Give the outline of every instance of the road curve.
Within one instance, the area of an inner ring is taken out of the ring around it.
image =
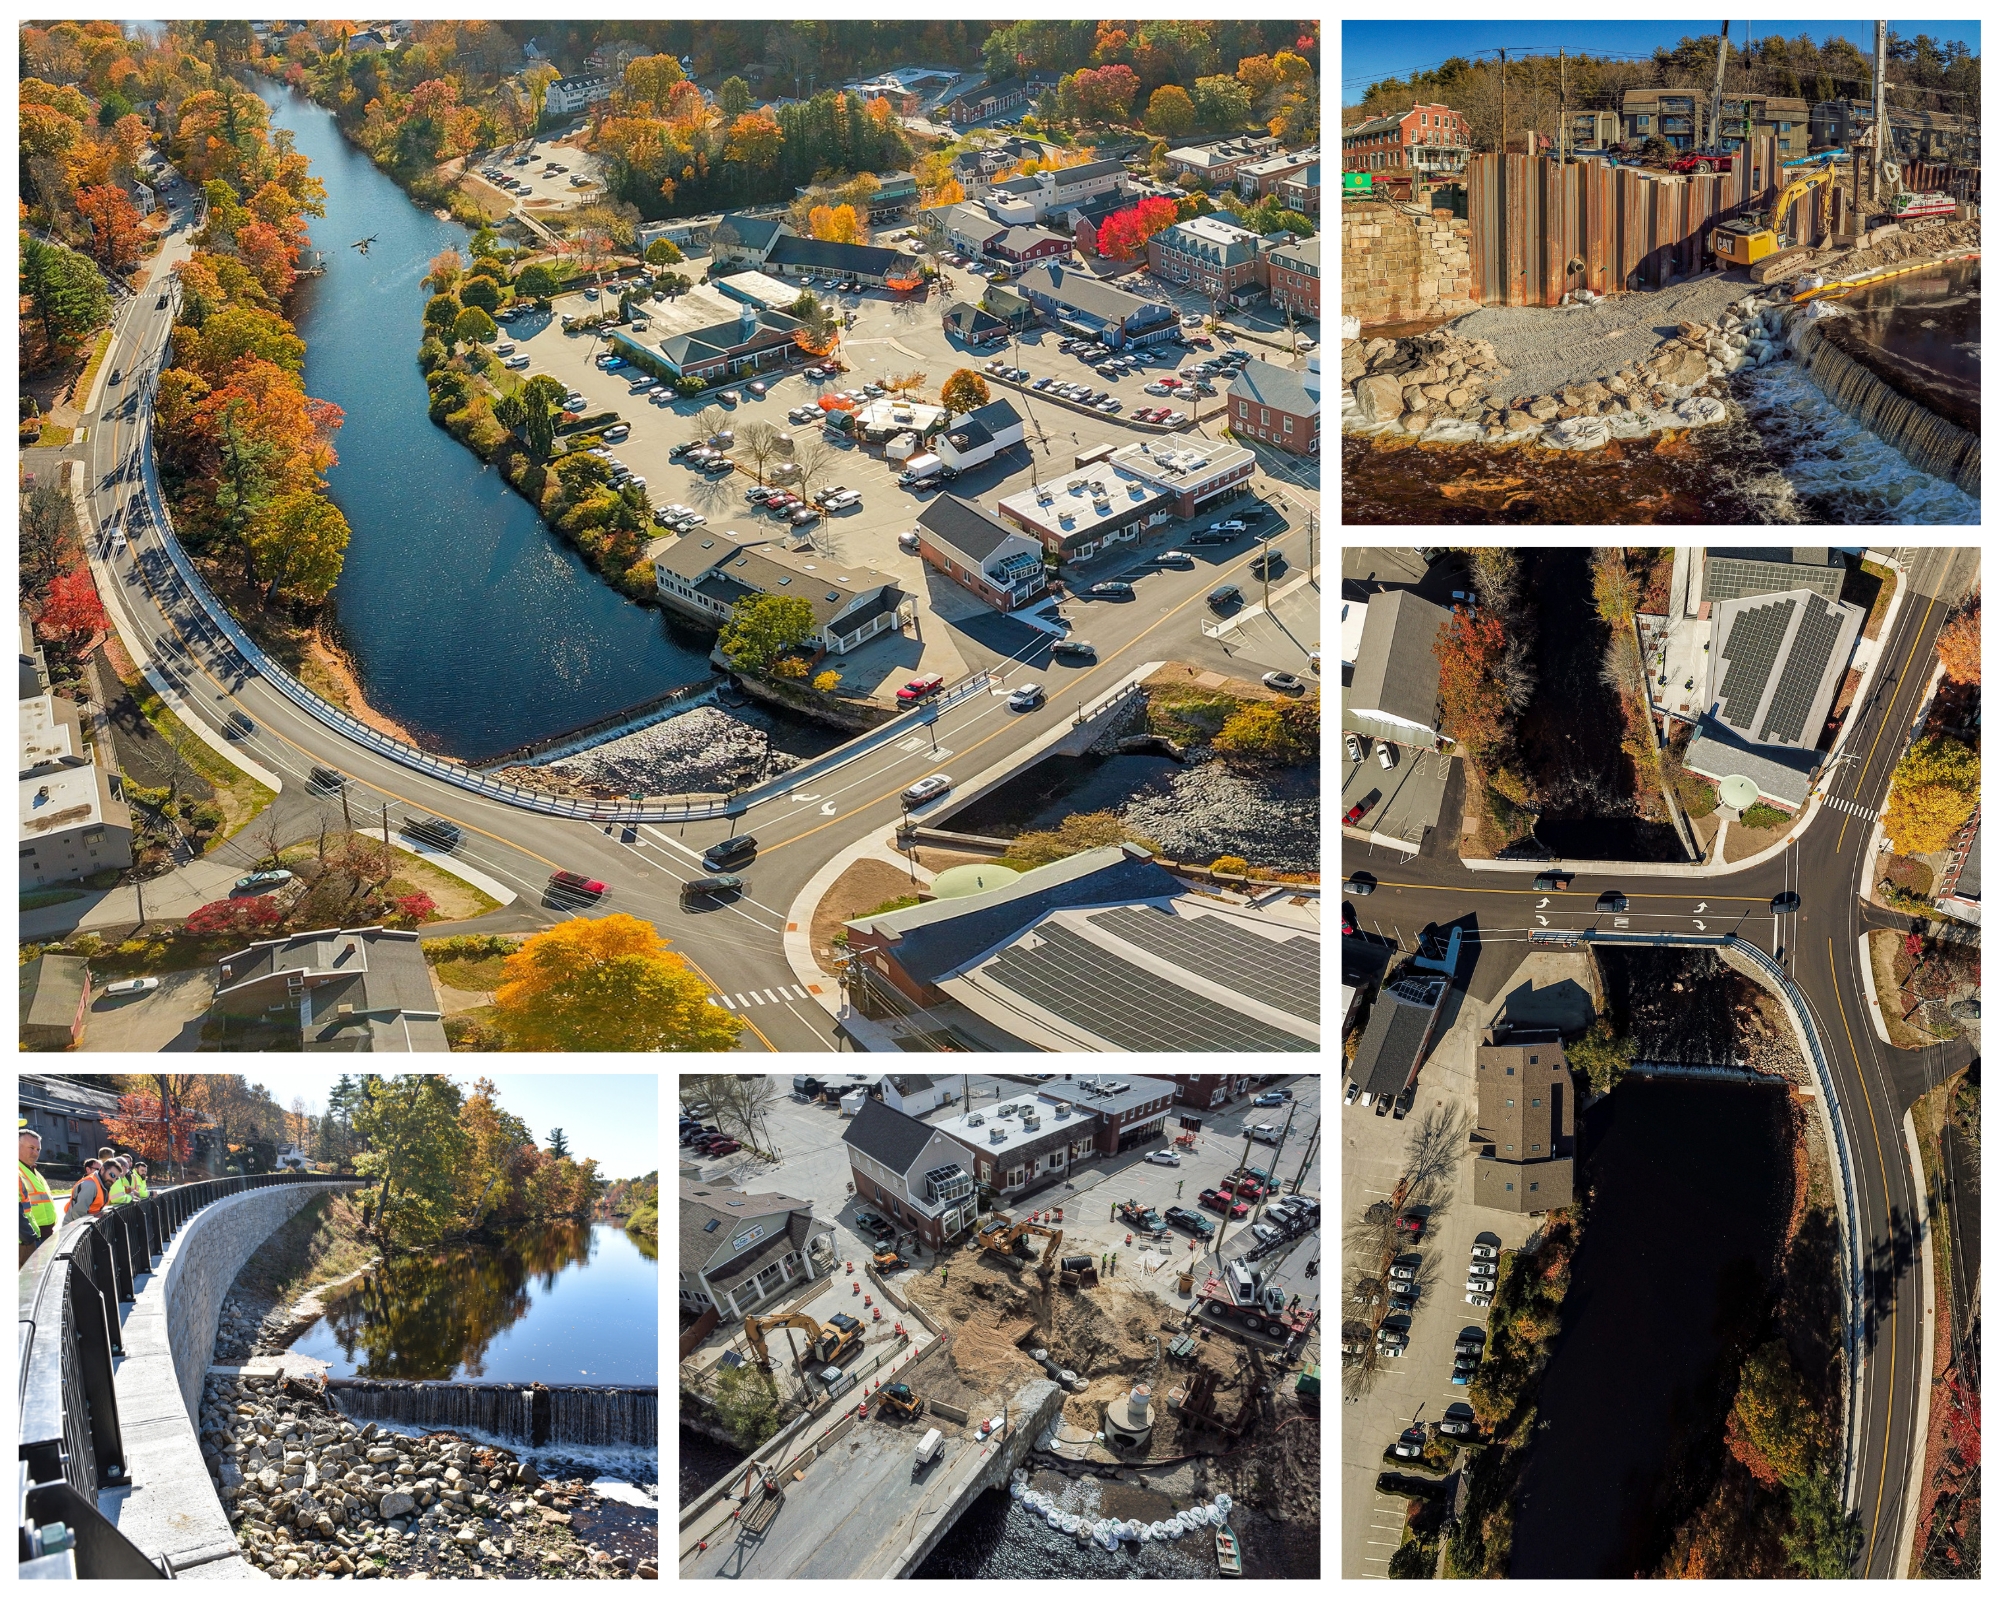
[[[1963,1039],[1910,1052],[1883,1043],[1868,1015],[1859,941],[1867,927],[1904,926],[1860,898],[1870,869],[1871,820],[1886,806],[1889,781],[1925,697],[1939,632],[1961,593],[1977,580],[1977,550],[1934,549],[1903,551],[1909,588],[1884,647],[1873,693],[1857,712],[1827,794],[1860,812],[1825,806],[1776,858],[1742,870],[1686,880],[1581,872],[1567,891],[1543,896],[1503,872],[1473,871],[1437,844],[1440,834],[1455,838],[1450,815],[1410,859],[1357,838],[1343,838],[1343,872],[1370,871],[1379,880],[1372,896],[1350,902],[1363,929],[1408,949],[1426,926],[1460,925],[1474,962],[1461,978],[1476,999],[1496,998],[1526,954],[1528,934],[1538,927],[1612,927],[1593,907],[1601,891],[1618,888],[1628,896],[1630,930],[1728,933],[1756,942],[1779,960],[1807,1000],[1834,1075],[1855,1170],[1863,1283],[1861,1382],[1850,1499],[1863,1536],[1856,1577],[1891,1578],[1908,1498],[1920,1490],[1922,1440],[1914,1429],[1924,1344],[1920,1249],[1922,1174],[1911,1172],[1900,1127],[1909,1105],[1972,1058]],[[1801,896],[1795,913],[1774,914],[1771,899],[1788,891]]]

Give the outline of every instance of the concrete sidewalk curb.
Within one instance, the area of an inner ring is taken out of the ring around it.
[[[511,904],[519,898],[517,891],[481,872],[460,862],[447,852],[421,844],[405,834],[404,842],[398,847],[495,898],[503,905]]]
[[[1927,1199],[1919,1207],[1918,1220],[1923,1280],[1923,1357],[1915,1423],[1912,1432],[1912,1455],[1904,1482],[1915,1487],[1905,1511],[1892,1578],[1909,1578],[1923,1491],[1922,1475],[1926,1454],[1934,1375],[1937,1309],[1930,1206]],[[1915,1190],[1920,1197],[1924,1195],[1924,1167],[1912,1109],[1904,1113],[1903,1128]]]
[[[159,669],[151,663],[145,663],[142,670],[148,682],[180,722],[202,742],[231,765],[275,793],[282,791],[282,779],[267,768],[242,756],[235,747],[211,729],[193,712],[179,692],[165,681]]]
[[[827,861],[797,894],[789,908],[783,937],[785,956],[799,983],[828,1014],[871,1052],[897,1052],[902,1047],[894,1033],[842,1003],[839,981],[819,967],[811,947],[811,925],[819,902],[834,883],[856,861],[871,858],[893,861],[906,868],[911,865],[871,832]],[[932,875],[919,864],[915,869],[927,884]]]
[[[1872,968],[1871,937],[1873,930],[1866,930],[1859,936],[1859,962],[1871,1020],[1877,1037],[1885,1044],[1893,1046],[1881,1010]]]
[[[1573,872],[1640,877],[1677,877],[1698,878],[1721,877],[1755,867],[1775,859],[1795,843],[1822,809],[1822,796],[1815,790],[1795,827],[1776,843],[1742,860],[1715,864],[1602,861],[1577,861],[1560,858],[1508,861],[1460,856],[1460,864],[1474,871],[1510,871],[1534,873],[1556,869]]]
[[[1258,601],[1217,625],[1211,637],[1219,639],[1233,632],[1242,624],[1267,613],[1264,602]],[[1301,572],[1291,582],[1272,592],[1271,601],[1275,603],[1314,581],[1311,572]]]

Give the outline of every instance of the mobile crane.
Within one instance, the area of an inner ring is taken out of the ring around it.
[[[795,1312],[763,1318],[748,1316],[744,1317],[744,1329],[762,1370],[768,1373],[772,1366],[764,1335],[767,1330],[789,1327],[799,1329],[807,1335],[809,1356],[813,1359],[829,1365],[836,1364],[859,1348],[863,1325],[852,1316],[837,1312],[826,1327],[804,1313]]]
[[[1711,233],[1710,246],[1719,261],[1747,269],[1754,282],[1767,283],[1785,274],[1808,249],[1797,244],[1796,206],[1813,188],[1832,183],[1836,168],[1829,162],[1786,185],[1769,212],[1755,211],[1717,226]]]

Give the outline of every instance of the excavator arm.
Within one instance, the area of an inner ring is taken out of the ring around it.
[[[759,1364],[766,1371],[770,1370],[770,1357],[763,1334],[768,1330],[791,1327],[803,1330],[807,1335],[810,1346],[816,1354],[830,1330],[825,1329],[814,1319],[804,1313],[795,1312],[763,1318],[748,1316],[744,1318],[745,1333],[757,1355]]]

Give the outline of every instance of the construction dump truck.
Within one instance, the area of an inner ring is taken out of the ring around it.
[[[862,1323],[845,1313],[834,1313],[829,1326],[823,1326],[807,1314],[795,1312],[764,1318],[745,1316],[744,1329],[762,1371],[770,1372],[772,1365],[764,1335],[767,1331],[780,1328],[796,1328],[806,1334],[809,1358],[829,1365],[837,1363],[859,1350],[862,1339]]]

